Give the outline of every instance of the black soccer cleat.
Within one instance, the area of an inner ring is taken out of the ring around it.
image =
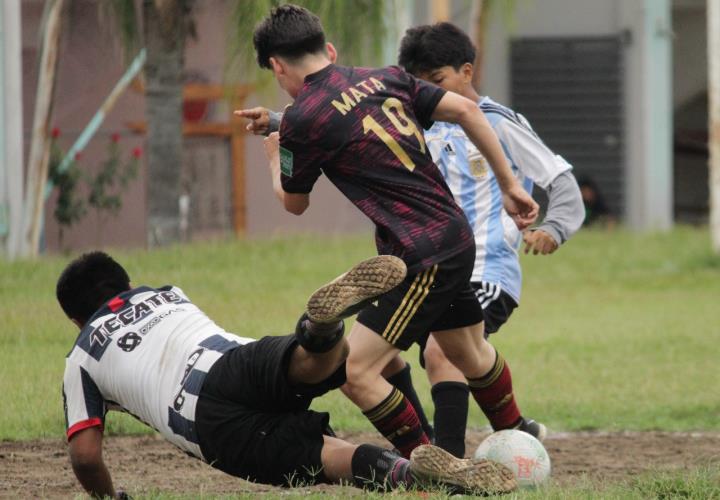
[[[307,304],[307,316],[313,323],[335,323],[360,311],[379,296],[393,289],[405,279],[407,271],[406,265],[400,258],[389,255],[380,255],[361,262],[334,280],[315,291],[310,297]]]
[[[517,490],[518,484],[513,473],[509,468],[501,464],[485,459],[461,459],[438,447],[431,445],[421,445],[412,451],[410,461],[410,471],[420,487],[427,488],[446,488],[450,494],[491,495],[508,493]]]
[[[520,424],[516,428],[516,429],[527,433],[539,440],[537,441],[543,442],[547,437],[547,429],[545,425],[536,421],[532,419],[528,419],[522,418]]]

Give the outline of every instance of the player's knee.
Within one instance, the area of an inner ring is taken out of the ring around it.
[[[372,378],[369,372],[365,366],[352,362],[352,359],[348,359],[346,366],[346,373],[347,381],[343,391],[348,395],[357,394],[365,392],[367,387],[372,384]]]
[[[428,344],[423,352],[423,356],[425,364],[427,370],[431,370],[436,369],[440,367],[449,362],[443,351],[437,343],[428,343]]]

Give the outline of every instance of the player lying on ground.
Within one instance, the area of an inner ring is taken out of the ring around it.
[[[475,48],[467,35],[449,22],[410,28],[401,42],[399,64],[412,74],[470,99],[480,107],[493,127],[518,180],[530,194],[535,183],[548,193],[549,205],[544,221],[536,228],[520,233],[502,207],[497,182],[485,159],[457,124],[437,122],[425,134],[428,149],[473,228],[477,252],[471,284],[483,309],[486,336],[498,331],[519,304],[522,276],[517,251],[523,237],[526,244],[525,253],[551,254],[580,228],[585,214],[580,190],[568,163],[548,149],[524,117],[486,97],[479,96],[472,85]],[[423,361],[432,386],[432,396],[435,407],[434,426],[436,444],[461,458],[465,452],[465,433],[468,409],[468,386],[461,372],[448,361],[432,335],[419,343],[425,345]],[[530,433],[542,441],[546,434],[544,425],[522,418],[514,399],[501,409],[480,405],[495,430],[513,427]],[[409,366],[398,356],[383,373],[403,392],[414,393],[409,375]],[[497,390],[505,394],[512,394],[512,381],[508,365],[498,353],[493,374]]]
[[[75,260],[62,272],[57,285],[57,297],[64,312],[81,330],[66,361],[63,389],[69,449],[73,470],[84,488],[95,497],[117,495],[101,454],[105,414],[110,409],[125,411],[153,428],[177,447],[227,473],[250,480],[277,485],[348,481],[362,487],[393,489],[400,485],[425,487],[437,483],[459,491],[508,492],[516,487],[511,471],[492,462],[470,463],[432,446],[417,448],[409,461],[388,450],[368,444],[358,446],[332,436],[328,414],[308,410],[312,399],[340,386],[345,380],[344,362],[348,351],[342,320],[360,305],[391,289],[405,278],[405,263],[392,256],[379,256],[361,263],[311,296],[306,312],[299,321],[294,335],[266,337],[256,341],[227,333],[198,309],[179,288],[169,286],[157,289],[144,286],[132,288],[126,271],[107,254],[94,251]]]
[[[418,446],[429,442],[413,408],[404,395],[380,376],[383,369],[401,350],[406,350],[426,331],[438,332],[436,339],[447,357],[473,384],[473,394],[482,405],[505,406],[505,395],[482,383],[493,371],[495,352],[482,338],[482,310],[469,283],[476,254],[472,230],[429,154],[420,128],[429,128],[434,120],[458,123],[488,160],[498,180],[505,207],[521,228],[529,226],[537,217],[537,205],[515,179],[489,123],[473,101],[416,79],[397,67],[377,69],[335,66],[336,50],[326,41],[319,19],[305,9],[290,4],[275,8],[253,33],[259,65],[272,70],[281,87],[295,99],[282,118],[279,137],[279,150],[273,151],[270,166],[275,193],[288,211],[301,215],[309,205],[309,193],[322,172],[375,224],[378,252],[399,256],[407,265],[408,277],[395,289],[361,311],[349,336],[350,351],[347,362],[347,381],[342,391],[359,407],[378,430],[406,457]],[[259,110],[248,110],[237,113],[252,119],[262,116]]]

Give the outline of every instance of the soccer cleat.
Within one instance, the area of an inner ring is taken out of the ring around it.
[[[358,312],[378,297],[394,288],[404,280],[407,272],[406,264],[399,258],[389,255],[381,255],[361,262],[334,280],[315,291],[310,297],[307,304],[307,316],[313,323],[335,323]]]
[[[441,448],[431,445],[420,445],[412,451],[410,461],[410,471],[416,481],[423,487],[432,486],[449,489],[451,494],[480,494],[484,495],[510,493],[518,488],[517,482],[511,470],[504,465],[485,459],[459,459]]]
[[[523,431],[535,437],[538,441],[542,442],[546,439],[547,435],[547,429],[545,425],[536,421],[532,419],[528,419],[522,418],[521,423],[515,428],[518,430]]]

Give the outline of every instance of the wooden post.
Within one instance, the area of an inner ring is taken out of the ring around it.
[[[491,4],[490,0],[478,0],[473,6],[473,33],[474,43],[476,47],[476,55],[474,63],[473,85],[476,90],[480,90],[482,84],[484,65],[485,44]]]
[[[41,50],[41,55],[32,132],[32,139],[27,174],[23,220],[24,231],[21,252],[25,256],[38,256],[40,233],[43,217],[45,187],[48,176],[49,147],[48,132],[50,116],[52,109],[61,24],[61,14],[64,0],[48,0],[48,10]]]
[[[231,149],[231,184],[232,223],[235,234],[241,236],[245,234],[246,228],[246,183],[244,158],[245,152],[245,137],[248,133],[242,119],[233,115],[228,122],[184,122],[183,127],[183,135],[192,136],[217,136],[229,140]],[[229,99],[232,109],[242,109],[246,97],[253,89],[247,85],[225,86],[217,84],[186,84],[183,89],[183,99],[188,100],[195,100],[208,101]],[[143,122],[132,122],[127,124],[128,128],[136,133],[147,133],[147,124]],[[132,85],[133,89],[139,92],[145,91],[141,82],[136,80]]]
[[[246,131],[243,126],[243,120],[239,117],[232,115],[231,120],[232,125],[231,146],[232,194],[232,203],[233,223],[235,234],[239,236],[245,234],[246,228],[246,215],[245,170],[244,166],[245,148],[244,138]],[[232,109],[243,109],[244,96],[243,98],[237,98],[232,100]]]
[[[450,9],[449,0],[431,0],[431,14],[433,23],[441,22],[450,20]]]
[[[715,253],[720,254],[720,0],[707,0],[707,16],[709,95],[709,141],[708,148],[710,153],[709,164],[710,219],[710,225],[712,244]]]

